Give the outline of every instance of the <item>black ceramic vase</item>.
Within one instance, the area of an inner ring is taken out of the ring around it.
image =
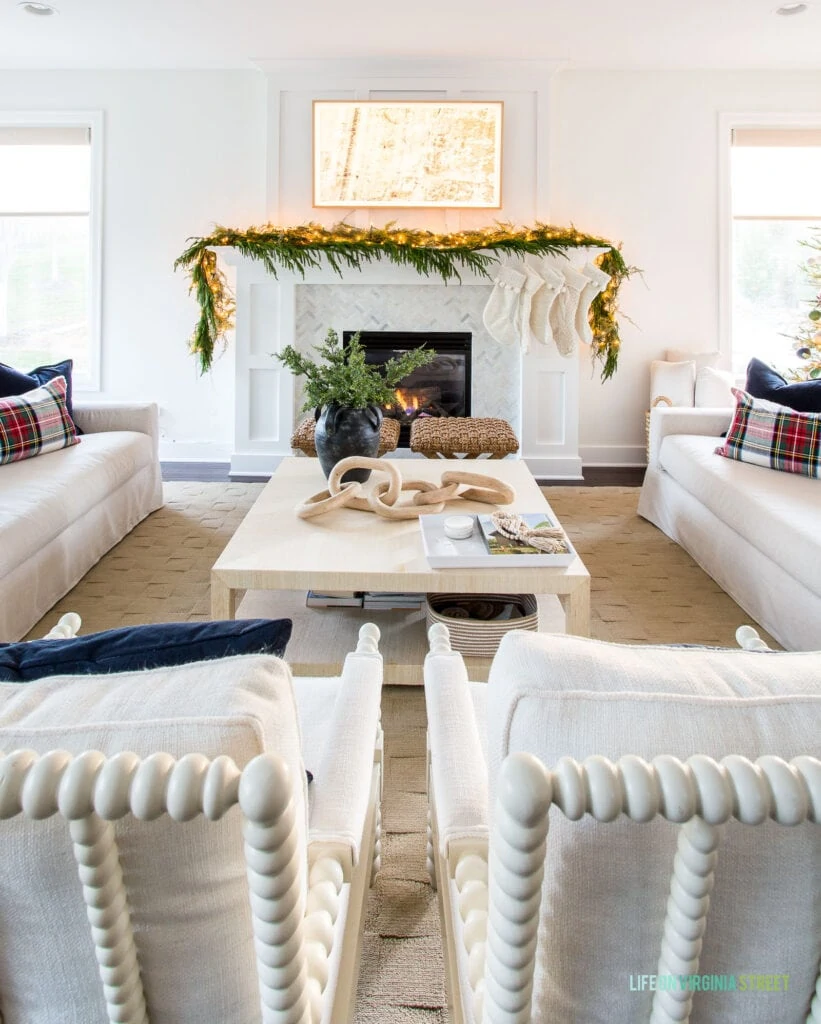
[[[316,410],[315,445],[320,464],[327,478],[337,462],[349,456],[376,457],[379,449],[382,412],[378,406],[370,406],[363,409],[356,409],[332,404]],[[354,480],[364,482],[370,477],[371,469],[355,469],[347,471],[342,478],[342,483]]]

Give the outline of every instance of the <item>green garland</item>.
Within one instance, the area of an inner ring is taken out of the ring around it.
[[[623,280],[636,270],[625,263],[619,248],[608,240],[569,229],[557,228],[538,223],[532,228],[517,228],[502,223],[485,229],[444,234],[394,227],[360,229],[343,223],[329,229],[312,223],[288,229],[268,225],[243,231],[218,227],[210,236],[194,239],[173,265],[186,270],[201,313],[191,341],[191,350],[198,358],[202,373],[212,366],[215,349],[233,327],[235,306],[226,278],[218,266],[214,247],[229,246],[248,258],[260,261],[274,277],[279,269],[298,272],[321,267],[323,258],[337,274],[383,259],[401,266],[409,266],[425,277],[437,275],[444,281],[461,280],[459,270],[466,269],[489,278],[488,268],[498,262],[499,257],[554,254],[578,247],[596,246],[608,249],[594,261],[611,278],[604,291],[594,299],[590,312],[593,358],[602,362],[601,380],[610,379],[617,369],[620,341],[616,317],[618,290]]]

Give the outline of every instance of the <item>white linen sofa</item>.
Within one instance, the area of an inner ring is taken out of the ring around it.
[[[637,512],[682,546],[722,589],[788,650],[816,650],[821,649],[821,496],[821,481],[723,458],[714,453],[733,417],[732,409],[656,408],[651,412],[647,468]]]
[[[162,486],[158,450],[159,426],[156,404],[85,404],[80,401],[74,404],[75,421],[84,433],[78,445],[0,467],[0,642],[18,641],[100,558],[146,516],[162,505]]]

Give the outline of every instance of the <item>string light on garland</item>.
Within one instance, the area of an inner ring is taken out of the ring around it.
[[[505,256],[562,254],[577,247],[596,247],[606,249],[594,261],[610,278],[608,285],[593,301],[590,311],[593,358],[602,364],[601,379],[608,380],[617,369],[620,344],[617,301],[620,284],[636,270],[626,264],[618,247],[606,239],[577,231],[540,224],[525,228],[500,223],[479,229],[442,233],[393,226],[360,228],[341,223],[329,228],[312,223],[285,228],[268,225],[240,230],[217,227],[212,235],[193,239],[173,265],[187,271],[201,313],[190,343],[204,373],[211,367],[217,345],[225,343],[234,323],[235,303],[228,282],[217,264],[216,247],[230,247],[249,259],[260,261],[274,277],[280,269],[302,274],[322,266],[323,259],[340,276],[345,269],[361,269],[363,265],[385,259],[397,265],[410,267],[424,277],[439,276],[445,283],[461,280],[459,270],[467,270],[489,278],[489,269]]]

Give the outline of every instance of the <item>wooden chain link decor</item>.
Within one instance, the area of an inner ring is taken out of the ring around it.
[[[311,519],[342,507],[372,512],[390,520],[401,520],[415,518],[425,514],[442,513],[448,501],[461,499],[495,505],[511,504],[516,498],[514,489],[497,478],[482,474],[459,471],[447,471],[442,474],[440,487],[426,480],[403,480],[399,471],[393,463],[377,458],[353,456],[339,461],[334,467],[328,479],[328,489],[311,496],[296,507],[296,516],[302,519]],[[386,474],[389,480],[378,482],[367,494],[360,482],[342,483],[342,478],[347,471],[358,468],[367,469]],[[402,491],[415,492],[410,504],[396,504]],[[459,490],[461,484],[468,485],[464,490]]]

